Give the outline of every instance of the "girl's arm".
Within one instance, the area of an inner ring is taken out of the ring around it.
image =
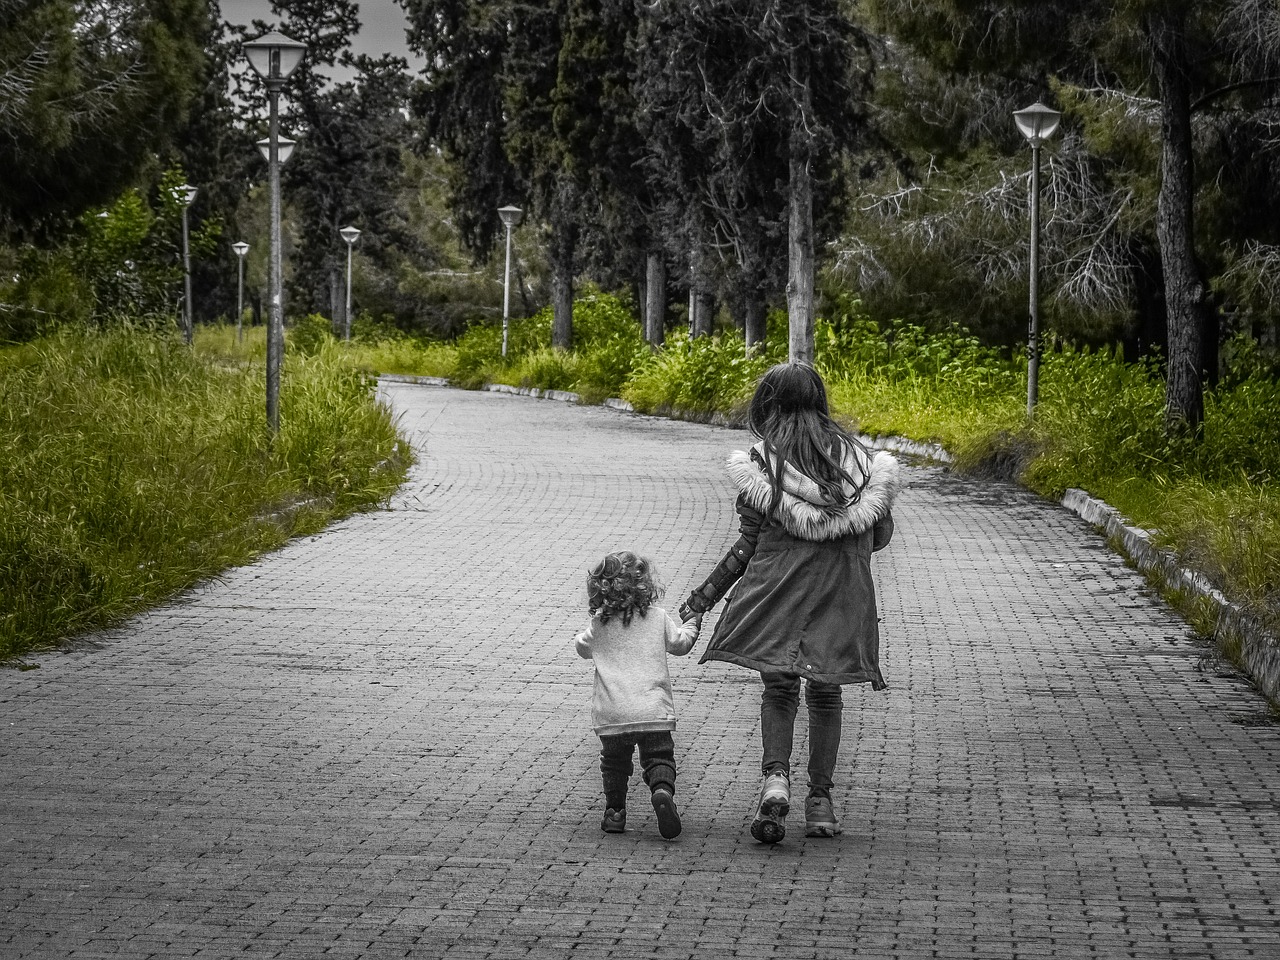
[[[873,525],[873,552],[881,550],[889,544],[892,538],[894,530],[894,522],[891,513],[887,513]]]
[[[755,551],[761,527],[765,519],[764,515],[746,503],[743,496],[739,495],[736,505],[739,521],[740,536],[704,583],[694,591],[680,608],[681,619],[687,621],[706,612],[722,599],[729,589],[742,575]]]

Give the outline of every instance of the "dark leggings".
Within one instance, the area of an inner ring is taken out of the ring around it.
[[[804,684],[809,723],[809,749],[808,774],[810,794],[829,796],[841,738],[842,714],[841,686],[808,679]],[[762,673],[764,686],[761,705],[761,724],[763,744],[762,770],[766,774],[780,771],[790,776],[790,764],[801,681],[800,676],[780,673]]]
[[[652,791],[662,786],[674,793],[675,783],[674,741],[670,731],[646,731],[601,736],[601,758],[600,765],[607,808],[615,809],[624,808],[630,779],[634,769],[632,756],[638,746],[644,780]]]

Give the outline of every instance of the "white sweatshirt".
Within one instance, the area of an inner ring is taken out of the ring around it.
[[[595,616],[587,628],[574,638],[578,656],[595,661],[595,678],[592,705],[593,730],[601,736],[632,732],[673,730],[677,722],[666,657],[668,653],[682,657],[691,650],[699,631],[696,621],[678,626],[662,608],[651,605],[645,615],[636,614],[629,625],[624,625],[620,617],[614,617],[604,624]]]

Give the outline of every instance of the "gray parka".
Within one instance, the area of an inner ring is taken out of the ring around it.
[[[763,466],[762,444],[748,452],[736,451],[728,459],[728,470],[740,493],[737,506],[742,536],[727,559],[749,556],[724,610],[701,661],[722,660],[763,672],[780,672],[838,684],[869,682],[877,690],[886,688],[879,667],[878,617],[871,568],[872,551],[887,545],[893,529],[891,509],[901,483],[899,465],[887,451],[872,456],[860,449],[851,450],[846,470],[869,479],[858,500],[844,508],[831,504],[814,481],[787,465],[783,473],[783,494],[772,514],[768,511],[774,492]],[[692,595],[688,604],[695,610],[728,587],[721,569],[715,588],[710,581]]]

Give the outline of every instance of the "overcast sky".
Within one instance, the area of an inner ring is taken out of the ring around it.
[[[406,22],[404,9],[394,0],[359,0],[361,29],[352,41],[352,53],[363,53],[375,57],[389,52],[403,57],[409,61],[411,72],[416,72],[417,59],[410,54],[405,37]],[[225,21],[247,25],[256,18],[274,24],[269,0],[221,0],[220,7]],[[340,81],[352,78],[349,72],[339,70],[334,72],[334,78]]]

